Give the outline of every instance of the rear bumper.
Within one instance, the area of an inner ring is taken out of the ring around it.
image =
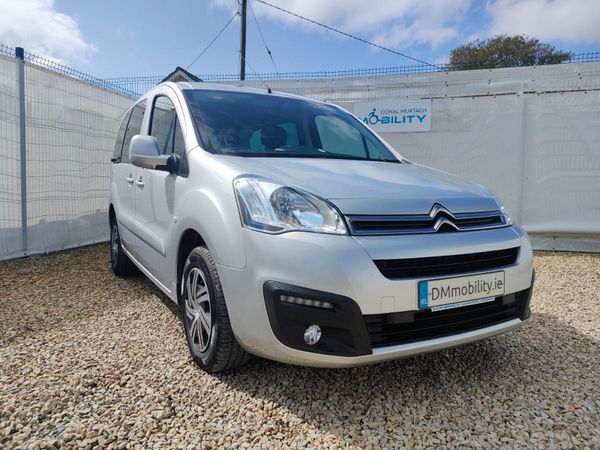
[[[381,241],[368,242],[348,236],[337,236],[306,233],[291,233],[275,236],[245,230],[248,265],[245,269],[235,269],[224,266],[218,266],[234,332],[241,345],[251,353],[283,362],[318,367],[345,367],[393,359],[418,353],[433,351],[478,340],[514,329],[527,321],[528,317],[525,313],[464,331],[460,330],[443,336],[372,346],[373,330],[367,330],[367,319],[374,316],[418,311],[417,285],[420,278],[393,280],[386,278],[375,265],[374,259],[415,257],[474,253],[520,246],[519,256],[514,264],[501,268],[505,273],[505,296],[527,290],[532,286],[532,251],[526,236],[517,226],[482,232],[452,233],[421,241],[413,236],[386,237],[386,245],[380,245]],[[295,327],[294,342],[281,337],[281,326],[273,323],[265,286],[273,282],[344,298],[356,305],[352,316],[331,319],[326,327],[344,335],[349,323],[359,323],[363,330],[354,346],[328,344],[329,348],[303,348],[302,334],[303,328],[320,320],[324,322],[323,316],[301,317],[296,325],[284,324],[283,328],[289,330]]]

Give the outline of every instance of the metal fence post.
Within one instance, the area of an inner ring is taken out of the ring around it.
[[[518,224],[523,225],[525,203],[524,198],[525,196],[526,180],[529,174],[527,172],[528,169],[526,164],[528,151],[527,147],[528,115],[527,93],[521,93],[522,100],[521,107],[522,107],[521,114],[521,133],[520,140],[521,138],[520,161],[520,173],[519,204],[519,208],[516,213],[518,216]]]
[[[21,193],[21,214],[22,244],[23,251],[26,255],[28,248],[27,204],[27,181],[26,158],[26,113],[25,108],[26,104],[25,99],[25,72],[24,49],[21,47],[15,47],[15,55],[18,60],[18,84],[19,106],[19,121],[20,135],[19,139],[20,147],[20,171]]]

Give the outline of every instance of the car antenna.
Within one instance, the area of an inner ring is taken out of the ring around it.
[[[266,82],[265,80],[261,79],[257,73],[254,69],[249,63],[243,55],[244,54],[240,54],[242,58],[246,65],[248,65],[256,77],[256,79],[259,79],[264,84],[267,89],[267,93],[272,95],[272,91],[270,87]],[[243,81],[245,80],[241,80],[239,81]]]

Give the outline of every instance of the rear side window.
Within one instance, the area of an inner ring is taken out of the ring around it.
[[[145,112],[147,101],[143,99],[143,101],[135,105],[132,110],[130,119],[129,120],[124,137],[121,161],[124,163],[129,162],[129,146],[132,138],[136,135],[140,134],[142,124]]]
[[[111,161],[117,163],[121,161],[121,155],[123,144],[124,137],[125,133],[131,114],[131,109],[125,115],[118,130],[116,138],[115,145]]]

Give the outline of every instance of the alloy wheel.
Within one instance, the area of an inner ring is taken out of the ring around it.
[[[190,342],[196,349],[199,353],[204,353],[207,349],[210,343],[212,327],[212,323],[210,299],[210,295],[206,279],[202,271],[198,267],[193,267],[189,272],[185,284],[185,298],[184,302],[185,310],[185,318],[187,323]]]
[[[116,223],[114,223],[112,227],[111,240],[111,252],[113,260],[115,263],[118,259],[119,253],[119,239],[118,228]]]

